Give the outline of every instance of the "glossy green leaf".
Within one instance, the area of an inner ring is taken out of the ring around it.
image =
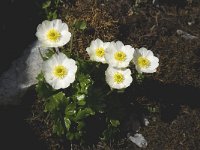
[[[47,98],[54,93],[53,89],[46,83],[44,77],[43,73],[41,73],[35,78],[39,81],[38,82],[36,85],[35,89],[39,97],[43,98]]]
[[[65,96],[65,94],[61,92],[58,93],[50,97],[48,102],[46,103],[45,107],[45,111],[53,112],[55,110],[59,110],[59,104],[61,103]]]
[[[87,103],[86,102],[85,100],[78,100],[78,105],[83,106]]]
[[[67,106],[65,110],[65,115],[68,117],[72,116],[76,114],[76,104],[75,103],[71,103],[68,105]]]
[[[45,9],[49,7],[50,7],[51,3],[51,0],[49,0],[47,1],[42,4],[42,8]]]
[[[64,118],[65,126],[67,130],[69,130],[71,125],[71,122],[69,118],[65,117]]]
[[[85,118],[91,115],[94,115],[96,113],[90,108],[86,108],[82,110],[79,110],[76,117],[76,120],[80,120]]]
[[[36,78],[38,81],[42,81],[42,83],[45,79],[43,73],[42,72],[39,74],[38,75]]]
[[[115,127],[119,126],[120,124],[119,120],[110,120],[111,125]]]
[[[57,10],[55,10],[52,14],[52,19],[56,19],[57,17]]]

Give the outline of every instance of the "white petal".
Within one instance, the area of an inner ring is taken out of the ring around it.
[[[158,63],[151,63],[151,64],[148,68],[149,70],[153,70],[157,68],[159,65]]]
[[[135,66],[138,73],[142,73],[142,69],[137,65]]]
[[[52,21],[50,21],[46,20],[42,22],[42,26],[47,29],[49,29],[53,28],[53,24]]]
[[[63,79],[62,80],[62,87],[63,89],[69,87],[71,85],[69,84],[75,81],[71,81],[69,78],[65,78]]]
[[[146,54],[147,50],[145,47],[141,47],[143,48],[138,49],[138,52],[143,56]]]
[[[70,32],[67,32],[63,34],[62,32],[62,36],[59,42],[59,46],[63,46],[69,42],[71,37],[71,33]]]
[[[149,58],[147,57],[152,57],[153,56],[153,52],[149,50],[147,50],[145,58],[146,57]]]
[[[66,23],[62,23],[60,27],[57,29],[60,31],[68,31],[69,29],[68,25]]]
[[[59,29],[62,24],[62,21],[59,19],[54,19],[56,20],[52,20],[53,27],[57,29]]]
[[[125,45],[120,41],[118,41],[117,40],[116,45],[117,50],[121,50],[121,48]]]
[[[104,48],[105,50],[108,46],[109,48],[110,42],[105,42],[104,44]]]
[[[96,39],[97,46],[100,47],[104,44],[103,43],[100,39]]]

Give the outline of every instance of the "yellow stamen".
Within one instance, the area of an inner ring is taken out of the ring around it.
[[[147,58],[140,56],[137,61],[138,61],[138,64],[140,68],[145,68],[149,67],[150,63],[150,62]]]
[[[96,51],[96,56],[101,57],[103,57],[105,55],[105,51],[104,48],[97,48]]]
[[[126,54],[124,52],[120,51],[119,51],[114,54],[114,58],[118,61],[124,61],[126,58]]]
[[[55,67],[53,71],[53,73],[56,77],[61,78],[63,78],[67,75],[68,71],[64,66],[60,65],[59,65]]]
[[[124,81],[124,77],[123,74],[119,73],[115,73],[114,76],[114,82],[116,82],[118,84],[122,83]]]
[[[47,39],[53,42],[57,42],[59,40],[61,36],[60,32],[58,32],[58,31],[54,29],[50,29],[47,33]]]

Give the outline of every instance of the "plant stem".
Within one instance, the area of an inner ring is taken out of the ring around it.
[[[113,89],[111,89],[106,95],[108,96],[109,95],[113,92]]]
[[[45,60],[44,57],[41,52],[41,49],[39,47],[39,53],[43,61]]]
[[[73,43],[73,39],[75,35],[74,29],[72,27],[72,32],[71,30],[72,34],[70,44],[70,48],[69,53],[70,51],[70,57],[72,53]]]

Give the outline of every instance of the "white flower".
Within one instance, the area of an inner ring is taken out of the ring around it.
[[[131,73],[130,69],[118,69],[110,67],[108,67],[108,68],[105,72],[106,77],[106,81],[111,88],[116,89],[122,89],[127,87],[131,85],[129,84],[131,84],[133,79],[132,80]]]
[[[42,22],[42,23],[38,25],[36,35],[38,39],[41,44],[42,47],[60,47],[64,45],[69,42],[70,38],[71,38],[71,34],[68,30],[68,26],[65,22],[64,24],[60,19],[56,19],[51,21],[46,20]]]
[[[128,66],[130,62],[133,58],[134,48],[133,48],[129,45],[125,45],[120,41],[116,41],[118,42],[112,42],[110,43],[108,48],[106,50],[105,58],[109,65],[113,67],[120,68],[124,68],[128,67]]]
[[[58,53],[60,54],[55,54],[48,60],[44,62],[42,70],[43,70],[44,75],[46,82],[50,84],[54,89],[61,89],[67,88],[70,84],[74,82],[75,78],[76,70],[77,72],[77,67],[74,60],[69,58],[64,54],[62,53]]]
[[[90,60],[99,62],[106,63],[105,59],[104,55],[105,57],[105,49],[109,46],[110,42],[103,42],[102,40],[98,39],[94,40],[91,42],[91,43],[90,47],[86,48],[86,50],[90,57]]]
[[[156,72],[156,69],[159,65],[159,60],[158,58],[154,56],[153,52],[151,50],[147,50],[147,49],[143,47],[141,48],[136,50],[136,53],[135,51],[133,61],[136,67],[136,70],[140,73],[144,72],[145,73],[151,73]]]

